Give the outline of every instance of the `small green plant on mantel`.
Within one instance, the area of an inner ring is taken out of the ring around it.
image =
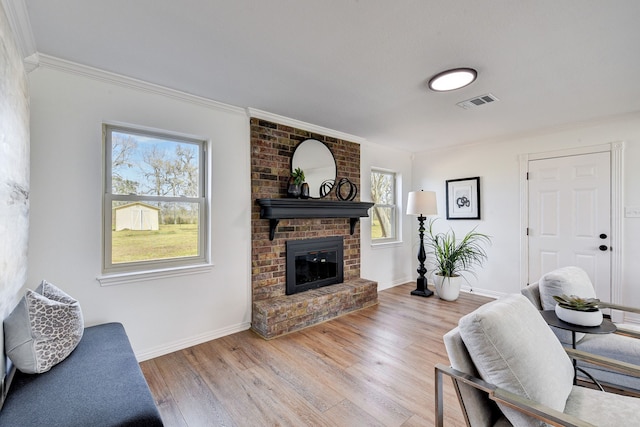
[[[305,177],[304,173],[302,169],[298,167],[293,171],[291,173],[292,179],[293,177],[295,185],[300,185],[305,181]]]
[[[582,298],[575,295],[568,296],[564,294],[562,295],[557,295],[553,296],[554,300],[558,303],[559,306],[570,310],[578,311],[582,311],[589,312],[596,311],[603,305],[599,299],[595,298]]]

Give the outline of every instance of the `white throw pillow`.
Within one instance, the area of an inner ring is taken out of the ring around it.
[[[542,304],[543,310],[554,310],[556,302],[553,298],[554,295],[575,295],[584,298],[596,298],[595,290],[591,282],[587,273],[579,267],[571,266],[554,270],[544,275],[539,281],[540,296]]]
[[[554,295],[575,295],[585,298],[596,298],[595,290],[591,282],[587,273],[579,267],[569,266],[554,270],[544,275],[539,281],[540,297],[543,310],[551,310],[555,309],[556,302],[553,298]],[[557,328],[553,328],[555,334],[562,343],[568,344],[572,344],[572,334],[570,331]],[[585,337],[585,333],[575,333],[576,343],[581,341]]]
[[[43,281],[36,291],[27,290],[25,295],[12,312],[4,321],[5,343],[6,354],[20,371],[30,374],[46,372],[66,358],[75,348],[82,337],[84,330],[83,318],[79,302],[48,282]]]
[[[562,412],[572,389],[574,372],[572,362],[542,317],[526,297],[518,294],[512,294],[484,305],[459,320],[460,334],[479,373],[484,380],[506,390],[541,403]],[[519,412],[499,404],[505,415],[513,425],[524,426],[539,426],[540,422]]]

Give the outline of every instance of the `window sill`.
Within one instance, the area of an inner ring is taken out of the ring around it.
[[[96,279],[100,284],[100,286],[111,286],[166,278],[173,277],[210,272],[213,268],[214,264],[200,264],[200,265],[177,267],[158,270],[142,271],[111,274],[97,277]]]
[[[376,242],[377,243],[372,242],[371,245],[372,249],[381,249],[393,247],[401,247],[403,244],[403,242],[399,240],[392,240],[394,241]]]

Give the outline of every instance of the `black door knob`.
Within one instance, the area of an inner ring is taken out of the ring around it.
[[[600,234],[599,237],[602,239],[606,239],[608,236],[607,235],[603,233],[604,234]]]
[[[599,250],[603,251],[607,251],[608,250],[608,246],[604,245],[600,245],[599,248]]]

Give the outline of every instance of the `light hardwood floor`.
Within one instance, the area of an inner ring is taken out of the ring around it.
[[[460,317],[491,299],[463,293],[456,302],[446,302],[435,297],[423,298],[408,295],[416,286],[410,283],[379,292],[378,305],[267,342],[249,330],[140,363],[167,427],[182,426],[428,426],[434,425],[434,365],[439,362],[448,363],[442,339],[443,334],[454,327]],[[464,423],[451,382],[445,379],[445,426],[460,426]]]

